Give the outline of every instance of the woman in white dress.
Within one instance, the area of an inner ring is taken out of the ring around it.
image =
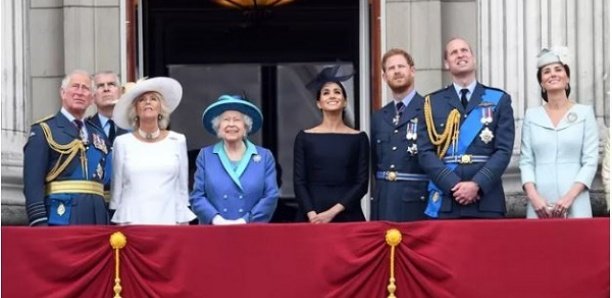
[[[121,135],[115,139],[112,165],[113,169],[110,209],[116,210],[111,220],[115,223],[124,225],[131,224],[187,224],[196,217],[188,207],[188,162],[185,136],[167,129],[171,112],[178,106],[182,95],[182,87],[176,80],[164,77],[157,77],[138,82],[123,95],[115,107],[112,117],[118,127],[132,129],[132,133]]]
[[[523,187],[530,203],[527,210],[527,218],[576,217],[592,217],[591,203],[588,191],[597,170],[598,152],[598,129],[592,106],[575,103],[568,99],[570,91],[569,81],[570,71],[563,54],[566,49],[543,49],[538,58],[538,68],[537,77],[542,89],[542,97],[547,104],[527,109],[522,130],[520,166]]]

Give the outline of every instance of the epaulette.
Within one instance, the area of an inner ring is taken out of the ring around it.
[[[52,115],[49,115],[45,117],[34,122],[32,125],[41,123],[42,122],[43,122],[52,118],[56,115],[54,114],[50,114]]]
[[[507,92],[501,89],[497,88],[484,85],[482,85],[485,89],[489,89],[501,92],[505,94],[507,93]]]
[[[450,87],[451,85],[452,87],[452,84],[444,88],[442,88],[433,92],[428,94],[425,96],[423,97],[432,96],[439,93],[444,91]]]

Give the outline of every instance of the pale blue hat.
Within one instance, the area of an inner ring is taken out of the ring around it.
[[[231,110],[240,112],[250,117],[253,121],[250,134],[254,134],[261,128],[263,120],[263,116],[259,108],[250,102],[238,96],[222,95],[217,101],[206,108],[203,113],[202,118],[202,122],[205,129],[211,134],[216,135],[215,131],[212,124],[212,120],[226,111]]]
[[[552,47],[550,48],[545,48],[541,50],[537,57],[537,67],[538,69],[546,65],[554,63],[560,63],[566,66],[569,62],[569,49],[566,47]]]

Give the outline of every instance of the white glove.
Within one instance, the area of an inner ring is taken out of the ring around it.
[[[214,225],[231,225],[246,224],[246,220],[242,218],[231,220],[226,219],[219,215],[217,215],[213,218],[212,223]]]
[[[241,218],[234,220],[234,224],[246,224],[246,220],[244,218]]]
[[[224,218],[223,217],[219,215],[215,215],[212,220],[212,224],[215,225],[225,225],[229,224],[229,221]]]

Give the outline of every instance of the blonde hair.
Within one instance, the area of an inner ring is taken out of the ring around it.
[[[158,116],[158,125],[161,130],[164,130],[168,128],[170,120],[170,113],[165,99],[162,94],[154,91],[148,91],[150,92],[145,92],[137,96],[132,102],[129,108],[128,113],[128,120],[131,128],[134,130],[139,128],[139,121],[138,116],[136,112],[136,106],[139,100],[145,95],[151,93],[157,98],[160,103],[160,113]]]

